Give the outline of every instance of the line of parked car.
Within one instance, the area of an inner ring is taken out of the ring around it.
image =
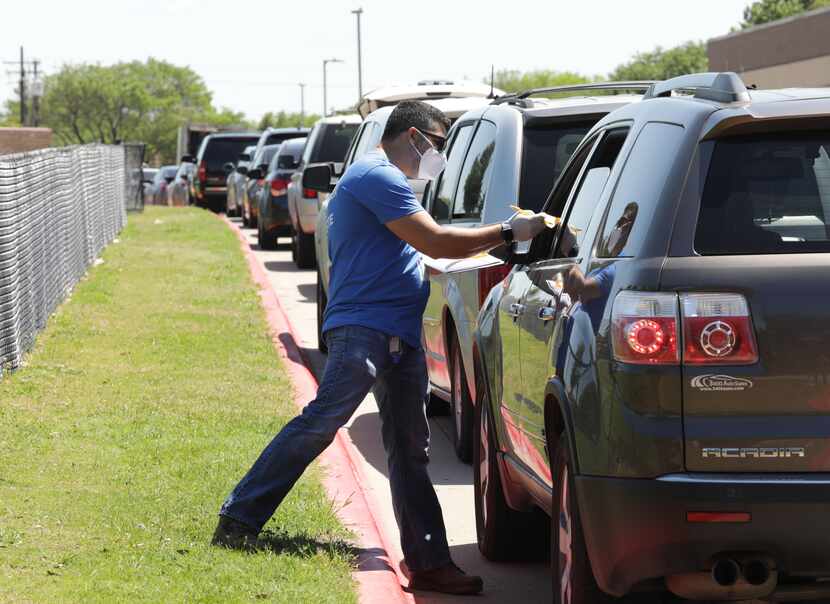
[[[457,457],[473,464],[478,547],[489,560],[513,560],[550,551],[554,603],[601,603],[625,594],[662,590],[690,600],[830,599],[830,558],[823,528],[830,505],[830,311],[830,90],[749,91],[734,73],[690,75],[664,82],[608,82],[506,94],[488,87],[436,82],[372,91],[358,104],[359,115],[324,118],[313,129],[213,134],[203,141],[188,181],[190,201],[240,215],[247,226],[256,227],[261,248],[274,249],[279,236],[291,236],[294,261],[301,268],[316,268],[318,327],[322,324],[329,290],[328,205],[336,202],[336,181],[351,164],[378,145],[393,105],[404,99],[424,99],[451,117],[444,172],[435,181],[409,181],[436,222],[466,228],[506,220],[516,206],[561,217],[563,222],[524,247],[499,248],[487,256],[461,261],[423,258],[432,289],[422,324],[433,408],[450,406]],[[179,173],[161,170],[154,178],[171,195]]]

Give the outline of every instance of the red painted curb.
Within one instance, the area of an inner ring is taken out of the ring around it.
[[[361,557],[359,568],[353,575],[359,586],[361,603],[391,603],[414,604],[415,598],[403,590],[401,583],[402,573],[393,558],[401,559],[400,548],[382,529],[382,525],[372,512],[371,502],[363,486],[367,482],[361,468],[362,461],[350,440],[341,431],[320,458],[327,469],[323,484],[335,505],[338,518],[357,535],[358,545],[367,553]],[[264,268],[260,265],[241,229],[222,214],[221,219],[238,237],[252,277],[258,288],[272,340],[292,381],[295,392],[295,402],[300,409],[316,396],[318,382],[304,360],[297,344],[300,340],[272,287]]]

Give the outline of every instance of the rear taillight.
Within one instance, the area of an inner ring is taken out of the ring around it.
[[[750,313],[746,300],[741,294],[728,294],[708,293],[706,294],[681,294],[681,311],[683,319],[683,360],[686,365],[735,365],[752,364],[759,360]]]
[[[317,197],[317,191],[313,190],[314,189],[303,188],[302,191],[302,197],[308,199],[313,199]]]
[[[677,294],[626,291],[620,293],[614,301],[611,330],[614,358],[619,361],[636,364],[675,364],[679,362],[677,303]]]
[[[276,197],[286,195],[289,181],[285,179],[275,179],[271,181],[270,189],[272,197]]]
[[[198,171],[198,178],[203,184],[206,180],[206,163],[207,162],[203,161],[199,164]]]
[[[677,364],[682,361],[686,365],[745,365],[757,362],[758,356],[751,317],[746,299],[741,294],[681,294],[679,302],[676,294],[626,291],[620,293],[615,300],[612,312],[612,343],[615,360],[636,364]],[[678,320],[682,320],[682,350],[678,343]]]
[[[506,263],[502,265],[494,266],[480,269],[478,272],[479,296],[479,305],[483,306],[485,300],[492,288],[506,278],[512,267]]]

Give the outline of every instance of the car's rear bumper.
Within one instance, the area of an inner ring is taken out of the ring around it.
[[[263,223],[263,227],[266,231],[279,230],[279,234],[289,234],[291,223],[287,205],[287,196],[282,196],[275,198],[269,196],[266,201],[260,204],[259,220]]]
[[[766,553],[774,559],[780,572],[818,577],[830,577],[830,475],[764,475],[678,474],[655,479],[627,479],[581,476],[575,479],[582,523],[592,567],[601,588],[620,596],[642,581],[674,574],[707,570],[713,556],[726,552],[749,552]],[[687,523],[687,512],[748,512],[752,516],[749,523]]]

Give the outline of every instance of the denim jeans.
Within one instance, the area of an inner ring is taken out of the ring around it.
[[[265,524],[310,463],[332,442],[336,433],[349,419],[371,389],[375,394],[382,422],[382,440],[386,451],[393,506],[400,533],[402,550],[408,567],[414,571],[437,568],[449,562],[450,558],[442,512],[427,470],[429,438],[429,429],[425,411],[427,376],[424,351],[401,342],[400,352],[390,352],[390,335],[357,325],[331,329],[326,335],[329,355],[317,396],[277,434],[223,504],[220,513],[258,530]]]

